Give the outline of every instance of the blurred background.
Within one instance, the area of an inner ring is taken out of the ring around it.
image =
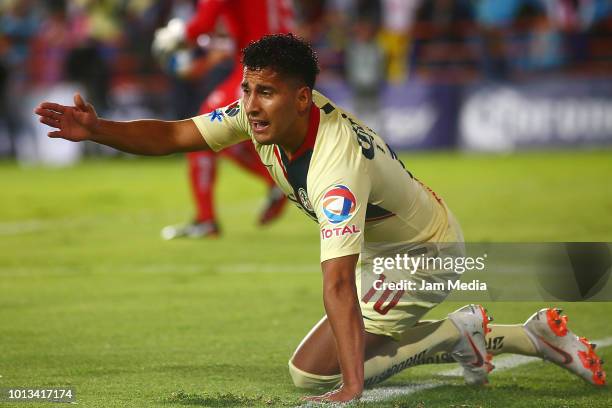
[[[297,33],[313,42],[319,56],[322,71],[316,87],[345,109],[354,112],[398,150],[433,149],[458,149],[502,152],[528,148],[595,147],[612,144],[612,0],[296,0],[292,1],[298,22]],[[14,158],[25,164],[69,165],[88,155],[117,155],[116,151],[91,144],[80,145],[46,138],[48,128],[39,124],[31,111],[42,99],[71,104],[73,92],[80,91],[94,104],[101,116],[114,119],[156,118],[177,119],[192,117],[207,94],[231,71],[231,59],[225,59],[201,77],[180,78],[152,57],[151,46],[155,31],[173,18],[189,19],[194,13],[195,0],[0,0],[0,158]],[[212,38],[224,38],[224,28],[221,23]],[[197,55],[206,55],[208,42],[203,41]]]

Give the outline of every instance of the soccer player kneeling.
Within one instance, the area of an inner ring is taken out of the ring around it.
[[[74,141],[90,140],[133,153],[155,155],[211,149],[215,151],[249,139],[278,186],[304,213],[319,225],[323,279],[323,297],[326,315],[310,332],[298,347],[288,364],[294,383],[300,387],[336,387],[333,391],[307,399],[327,401],[348,401],[360,397],[365,385],[375,384],[408,367],[422,363],[456,361],[462,365],[467,384],[484,384],[492,367],[491,354],[515,353],[546,358],[598,386],[605,382],[605,374],[591,344],[568,331],[565,317],[556,309],[542,309],[521,325],[492,325],[486,311],[479,305],[464,306],[441,321],[424,321],[423,316],[446,297],[446,291],[433,292],[429,297],[391,302],[392,307],[381,307],[378,299],[358,295],[361,277],[357,266],[360,254],[385,242],[428,248],[443,244],[459,250],[463,242],[461,229],[445,202],[410,173],[380,136],[314,89],[318,68],[316,56],[309,45],[292,35],[271,35],[252,43],[243,50],[242,98],[226,107],[183,121],[142,120],[126,122],[115,122],[98,118],[93,107],[76,95],[73,108],[45,101],[36,110],[42,122],[56,129],[48,135]],[[427,280],[436,277],[432,274],[422,276]]]

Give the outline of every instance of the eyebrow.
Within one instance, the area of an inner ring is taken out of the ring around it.
[[[260,84],[256,85],[255,89],[259,91],[266,91],[266,90],[270,91],[274,91],[277,89],[276,88],[270,85],[263,85]],[[241,87],[243,89],[248,89],[250,88],[248,82],[244,81],[246,82],[242,82]]]

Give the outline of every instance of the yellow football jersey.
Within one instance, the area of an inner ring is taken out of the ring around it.
[[[453,242],[462,239],[459,232],[455,233],[450,222],[451,216],[442,200],[412,175],[380,136],[319,93],[314,91],[308,133],[302,146],[289,158],[279,146],[259,144],[255,139],[240,101],[193,119],[208,145],[216,151],[241,141],[251,139],[262,161],[278,185],[294,203],[320,225],[321,261],[362,252],[370,243],[375,247],[378,243],[413,244],[428,242]]]

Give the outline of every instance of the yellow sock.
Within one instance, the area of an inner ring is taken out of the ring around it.
[[[518,324],[516,325],[491,325],[487,326],[492,330],[486,335],[487,351],[494,355],[506,353],[518,354],[530,356],[538,356],[537,348],[529,338],[522,325]]]
[[[459,332],[450,320],[446,319],[439,321],[421,322],[403,334],[399,341],[390,341],[376,351],[376,355],[368,359],[365,363],[364,369],[365,385],[369,386],[378,383],[407,368],[415,365],[450,362],[455,362],[450,353],[460,337]]]

